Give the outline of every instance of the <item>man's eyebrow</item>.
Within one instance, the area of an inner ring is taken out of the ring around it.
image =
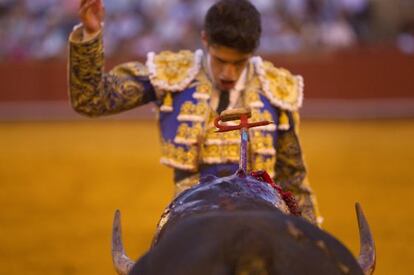
[[[223,63],[230,63],[235,64],[242,63],[246,62],[249,58],[244,58],[240,60],[232,61],[232,62],[224,60],[221,58],[217,56],[214,56],[217,60]]]
[[[229,62],[217,56],[213,56],[216,57],[214,58],[223,63],[227,63]]]

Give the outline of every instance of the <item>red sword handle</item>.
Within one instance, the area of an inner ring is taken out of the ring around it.
[[[219,129],[217,132],[226,132],[230,131],[239,130],[243,128],[247,129],[261,126],[265,126],[274,123],[270,121],[262,121],[258,122],[250,123],[247,122],[247,116],[245,115],[241,115],[240,118],[241,121],[239,125],[223,125],[219,123],[223,120],[223,116],[219,116],[215,118],[214,123],[215,127]]]
[[[248,129],[255,127],[268,125],[274,122],[267,121],[263,121],[252,123],[248,123],[248,118],[251,117],[251,111],[248,109],[236,109],[222,112],[221,115],[214,120],[214,124],[219,130],[216,132],[226,132],[236,130],[240,130],[241,139],[240,150],[240,160],[239,169],[240,175],[246,175],[247,166],[248,158],[247,154],[248,144]],[[235,120],[240,120],[240,125],[223,125],[219,123],[221,122],[232,121]]]

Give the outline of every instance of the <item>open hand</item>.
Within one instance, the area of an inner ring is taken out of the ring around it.
[[[84,27],[85,32],[88,34],[93,34],[101,30],[101,24],[104,19],[104,13],[105,13],[104,9],[103,0],[81,0],[79,12],[80,19]]]

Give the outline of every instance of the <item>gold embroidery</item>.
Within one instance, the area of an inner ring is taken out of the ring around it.
[[[192,169],[197,169],[197,151],[198,151],[196,146],[191,146],[190,150],[187,152],[185,160],[186,165],[188,165],[190,167],[195,167]]]
[[[174,140],[175,143],[180,144],[185,144],[187,139],[187,135],[189,127],[187,123],[181,123],[178,128],[177,131],[176,136]]]
[[[240,146],[237,144],[230,144],[223,146],[222,154],[222,158],[225,159],[226,159],[226,161],[234,162],[238,162],[240,157]]]
[[[221,138],[221,133],[217,133],[215,128],[213,127],[209,127],[206,132],[205,136],[204,143],[208,145],[213,144],[220,144],[222,143]]]
[[[204,163],[212,164],[213,163],[221,163],[221,158],[220,154],[219,145],[215,144],[209,144],[211,145],[206,145],[202,146],[202,159]]]
[[[104,55],[102,39],[102,32],[90,41],[82,42],[80,40],[82,32],[82,28],[78,27],[70,34],[69,61],[69,94],[72,106],[78,112],[92,117],[117,113],[134,108],[148,102],[145,98],[146,91],[145,87],[137,78],[144,79],[148,79],[148,72],[144,65],[137,62],[132,62],[119,65],[114,68],[108,73],[103,73],[104,63]]]
[[[254,109],[252,111],[252,115],[250,121],[253,122],[258,122],[262,120],[262,116],[260,110]]]
[[[273,145],[273,135],[264,131],[252,131],[250,135],[252,152],[259,154],[266,155],[275,155],[276,152]]]
[[[240,135],[239,131],[232,131],[228,132],[222,133],[222,137],[223,143],[232,144],[240,144]]]
[[[265,120],[269,121],[273,121],[273,119],[271,113],[267,110],[265,110],[262,114],[262,119]]]
[[[265,111],[261,112],[260,109],[252,109],[252,116],[250,120],[252,122],[257,122],[267,120],[267,121],[271,121],[273,122],[274,120],[271,114],[268,110],[263,110]],[[259,131],[264,130],[270,132],[274,132],[276,129],[276,125],[274,124],[270,124],[266,126],[256,127],[251,129],[254,131]]]
[[[187,101],[183,103],[181,107],[180,112],[177,118],[178,121],[191,121],[191,117],[194,112],[194,108],[195,108],[194,104],[190,101]]]
[[[253,92],[250,92],[246,93],[246,99],[248,103],[249,101],[249,105],[252,105],[252,103],[255,103],[259,101],[260,100],[259,95],[258,93]]]
[[[197,76],[197,81],[190,87],[195,87],[196,90],[193,94],[193,98],[197,100],[188,100],[182,103],[177,119],[181,123],[179,123],[174,141],[175,145],[165,145],[162,162],[168,165],[178,168],[189,170],[196,170],[199,156],[198,146],[196,144],[203,143],[204,129],[208,128],[205,122],[211,114],[207,99],[209,98],[204,96],[198,97],[194,96],[194,94],[198,92],[209,96],[211,92],[211,84],[204,73],[200,72]],[[177,145],[179,145],[186,145],[183,147]]]
[[[171,167],[185,170],[196,171],[198,167],[197,166],[197,146],[192,146],[186,147],[176,146],[173,144],[168,142],[162,143],[162,152],[161,163]]]
[[[229,162],[234,163],[238,163],[240,156],[240,146],[237,144],[211,144],[202,146],[202,159],[204,163],[213,164],[217,163],[217,164]]]
[[[255,61],[256,72],[260,80],[264,94],[271,102],[275,106],[285,110],[294,111],[298,110],[302,106],[303,96],[303,77],[292,75],[288,70],[281,68],[276,68],[271,62],[264,62],[258,57]]]
[[[266,72],[266,77],[269,81],[269,87],[274,97],[285,102],[289,103],[293,105],[296,104],[299,96],[298,89],[299,89],[297,81],[293,75],[287,70],[282,68],[278,68],[274,67],[272,63],[268,62],[265,62],[264,65]]]
[[[250,80],[249,82],[247,87],[246,87],[244,100],[245,106],[249,106],[252,108],[262,108],[264,105],[260,98],[259,92],[261,87],[260,86],[260,82],[257,76]]]
[[[185,156],[184,157],[185,153],[185,152],[183,147],[177,147],[175,151],[174,152],[174,161],[178,163],[179,164],[184,164]]]
[[[208,109],[209,107],[207,102],[203,101],[201,101],[195,104],[194,103],[190,101],[185,101],[181,107],[180,112],[177,118],[178,121],[190,121],[203,122],[208,114]]]
[[[186,123],[181,123],[178,128],[174,142],[178,144],[187,144],[185,145],[196,144],[200,140],[202,133],[203,130],[202,123],[197,122],[190,126]]]
[[[264,157],[260,155],[256,155],[258,156],[254,157],[254,161],[252,163],[253,169],[254,171],[265,170],[264,161]]]
[[[219,144],[217,145],[225,144],[240,144],[240,135],[239,131],[231,131],[222,133],[218,133],[216,132],[217,130],[213,124],[214,119],[214,115],[210,114],[207,125],[207,130],[205,134],[204,144]],[[229,125],[234,124],[236,124],[240,123],[236,121],[234,122],[226,122],[225,124]]]
[[[189,75],[191,70],[195,67],[195,57],[193,52],[185,50],[176,53],[169,51],[165,51],[158,54],[154,56],[153,60],[153,64],[155,67],[155,75],[152,76],[152,80],[156,82],[160,81],[164,83],[169,86],[173,86],[183,82],[187,79]]]
[[[206,100],[209,99],[212,91],[212,88],[210,83],[204,79],[202,79],[206,77],[200,77],[198,78],[200,83],[201,84],[197,85],[195,93],[193,95],[194,98],[198,99],[202,99]]]
[[[262,134],[260,131],[251,131],[250,140],[251,143],[250,146],[251,147],[253,152],[257,152],[263,149],[264,148],[264,144]]]
[[[204,119],[208,113],[208,108],[209,108],[208,104],[204,101],[201,101],[195,105],[195,115],[201,119],[202,121],[206,120]]]
[[[181,112],[183,114],[191,114],[193,111],[193,103],[191,101],[187,101],[182,105]]]
[[[201,123],[194,123],[194,126],[189,129],[189,133],[188,137],[189,143],[195,144],[196,143],[197,143],[202,133],[203,128]]]
[[[264,138],[264,143],[265,153],[274,154],[273,141],[273,139],[271,135],[270,134],[266,134]]]
[[[288,130],[290,128],[289,119],[289,118],[286,112],[281,110],[280,112],[279,119],[279,130]]]
[[[167,92],[163,100],[163,104],[160,108],[161,111],[166,112],[172,112],[173,110],[173,100],[171,92]]]

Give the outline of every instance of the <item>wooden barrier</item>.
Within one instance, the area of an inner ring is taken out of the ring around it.
[[[338,109],[347,110],[345,115],[355,111],[349,109],[360,108],[360,112],[356,112],[357,116],[364,116],[368,109],[372,109],[374,113],[371,117],[400,116],[414,116],[414,56],[404,55],[392,48],[362,48],[344,52],[290,55],[269,56],[265,58],[272,61],[279,67],[284,67],[297,74],[301,74],[305,80],[305,99],[307,100],[305,114],[314,113],[313,117],[328,117]],[[48,113],[52,113],[44,108],[45,104],[58,102],[67,104],[67,66],[65,60],[56,61],[0,63],[0,101],[3,111],[0,111],[0,118],[12,112],[11,117],[17,117],[12,113],[16,108],[16,103],[23,110],[33,110],[38,108]],[[117,64],[135,59],[126,57],[121,59],[108,61],[107,70]],[[385,108],[391,110],[391,115],[375,113]],[[330,110],[318,114],[322,106],[329,106]],[[22,114],[26,111],[20,110],[15,112]],[[25,116],[28,117],[33,116],[33,112]],[[50,110],[59,108],[55,105]],[[372,110],[367,112],[372,114]]]
[[[390,49],[361,49],[352,51],[328,54],[318,54],[314,56],[270,56],[266,58],[271,60],[278,66],[286,67],[293,72],[303,75],[305,80],[307,98],[326,98],[349,99],[378,98],[399,98],[414,97],[414,56],[407,56]],[[22,101],[65,100],[67,96],[66,78],[67,74],[65,61],[45,61],[47,62],[0,63],[0,102],[11,101]],[[133,59],[126,58],[125,60],[112,60],[108,62],[107,69],[120,62]]]

